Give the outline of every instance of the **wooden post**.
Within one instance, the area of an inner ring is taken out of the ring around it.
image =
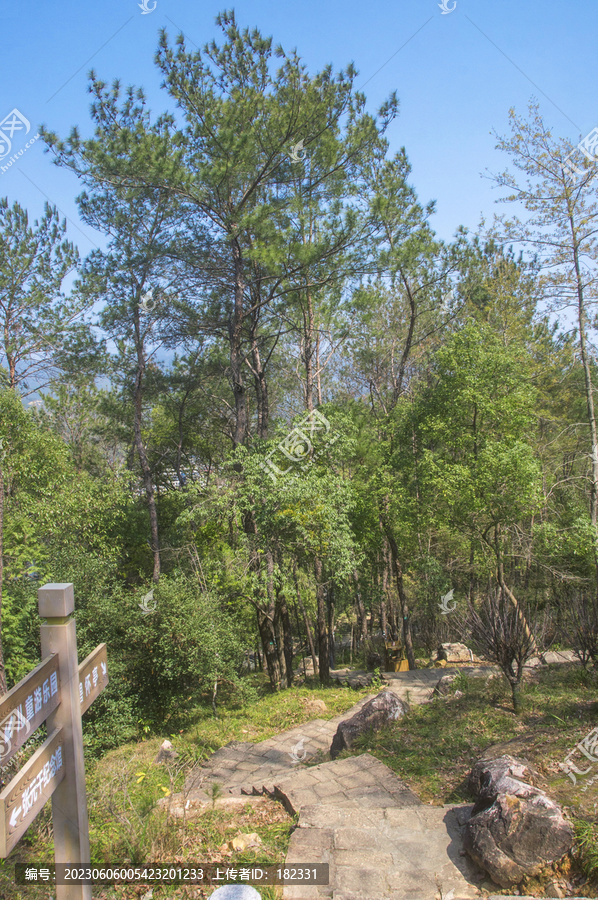
[[[90,865],[89,833],[79,690],[79,672],[75,621],[70,617],[74,610],[74,586],[70,584],[47,584],[38,590],[39,615],[48,621],[40,626],[42,659],[53,653],[59,653],[61,693],[60,704],[48,718],[48,734],[59,728],[63,729],[65,774],[52,796],[52,812],[56,863]],[[92,900],[91,885],[62,885],[56,884],[56,900]]]

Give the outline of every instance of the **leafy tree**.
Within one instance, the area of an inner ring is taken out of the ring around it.
[[[78,266],[78,254],[73,244],[63,239],[66,229],[66,221],[60,221],[57,209],[46,204],[42,218],[30,226],[27,212],[16,202],[9,208],[7,198],[0,200],[0,332],[0,371],[9,387],[26,396],[47,386],[68,362],[68,343],[75,352],[79,341],[84,339],[84,333],[74,331],[74,326],[84,307],[80,297],[66,298],[62,290],[64,279]]]
[[[436,352],[430,385],[423,386],[406,423],[407,435],[398,439],[395,461],[403,475],[401,482],[416,501],[418,514],[440,531],[456,529],[485,557],[493,560],[500,592],[517,608],[518,603],[505,577],[505,560],[509,555],[511,531],[529,519],[540,503],[540,469],[532,447],[526,438],[533,426],[535,392],[530,380],[530,360],[515,344],[509,348],[486,326],[479,325],[472,320]],[[404,450],[407,436],[413,436],[416,443],[417,470]]]
[[[105,190],[96,188],[91,196],[84,192],[78,200],[83,220],[110,235],[108,251],[94,250],[84,264],[81,289],[93,297],[100,295],[105,302],[99,318],[105,333],[115,342],[117,349],[112,367],[113,381],[121,381],[124,404],[132,410],[132,440],[139,462],[149,511],[154,582],[158,582],[161,568],[159,526],[152,467],[144,438],[145,417],[144,408],[148,376],[163,342],[163,334],[171,315],[170,294],[176,295],[176,267],[164,248],[176,237],[177,205],[160,191],[127,190],[113,187]],[[153,293],[161,292],[159,300]]]
[[[595,534],[596,573],[598,582],[598,445],[589,339],[595,317],[593,313],[597,285],[596,264],[598,257],[596,185],[596,166],[585,157],[579,170],[568,161],[572,148],[566,140],[555,139],[541,116],[538,105],[531,102],[527,121],[510,110],[511,136],[498,138],[498,148],[509,154],[515,167],[523,174],[521,178],[508,170],[494,177],[496,182],[511,191],[503,200],[522,204],[529,214],[525,222],[516,217],[503,224],[508,238],[524,242],[537,253],[543,267],[542,286],[554,310],[561,311],[574,307],[576,315],[579,351],[583,368],[587,419],[590,442],[590,518]]]
[[[24,410],[20,397],[11,389],[0,390],[0,432],[3,436],[0,465],[0,614],[4,603],[12,627],[8,633],[0,631],[0,688],[6,689],[7,674],[11,682],[19,679],[37,659],[37,636],[31,641],[31,624],[35,617],[37,607],[34,593],[23,592],[23,585],[34,576],[41,580],[54,570],[57,558],[63,558],[66,551],[73,552],[73,545],[112,564],[121,557],[122,545],[119,537],[127,502],[121,479],[110,472],[101,480],[76,471],[65,443],[48,430],[40,426],[32,413]],[[5,666],[1,653],[3,638],[10,655]]]

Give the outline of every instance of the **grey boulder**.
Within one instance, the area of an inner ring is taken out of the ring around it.
[[[509,793],[522,798],[534,796],[543,792],[533,785],[538,778],[538,773],[526,762],[505,754],[499,757],[481,759],[474,766],[468,778],[468,786],[477,799],[473,814],[493,802],[494,798],[500,793]]]
[[[488,873],[494,882],[505,888],[518,884],[526,877],[534,876],[563,857],[573,846],[574,831],[559,807],[539,788],[521,780],[525,777],[534,778],[533,770],[526,763],[508,756],[504,756],[494,760],[482,760],[475,765],[468,781],[478,798],[465,828],[464,846],[471,858]]]
[[[331,758],[335,759],[342,750],[350,749],[353,743],[358,736],[371,729],[377,729],[404,716],[409,710],[409,706],[390,691],[383,691],[367,703],[352,717],[340,723],[334,736],[330,749]]]
[[[443,660],[449,663],[469,663],[473,662],[473,654],[464,643],[455,642],[457,643],[444,643],[439,646],[437,653],[437,661]]]

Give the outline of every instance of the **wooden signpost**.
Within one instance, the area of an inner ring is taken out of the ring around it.
[[[53,655],[38,666],[23,680],[0,699],[0,765],[5,766],[15,753],[32,735],[59,703],[59,687],[58,658]]]
[[[106,644],[102,643],[79,665],[79,698],[81,715],[85,712],[108,683],[107,668],[107,655]]]
[[[0,793],[0,858],[6,857],[51,797],[56,862],[72,865],[90,865],[89,836],[81,717],[108,683],[106,645],[101,643],[82,663],[78,663],[75,621],[70,617],[74,610],[73,584],[47,584],[38,590],[39,614],[47,622],[40,626],[42,661],[36,668],[0,700],[0,767],[4,766],[42,723],[47,722],[48,738]],[[56,900],[92,900],[90,885],[56,885]]]

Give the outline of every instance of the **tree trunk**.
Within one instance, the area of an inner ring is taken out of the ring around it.
[[[391,639],[396,642],[400,636],[400,618],[396,600],[392,586],[392,565],[391,554],[388,542],[385,537],[384,544],[384,559],[383,582],[388,600],[388,618],[391,631]]]
[[[511,689],[513,706],[515,714],[519,715],[521,708],[521,681],[510,680],[510,687]]]
[[[320,360],[320,334],[319,329],[316,333],[316,385],[317,391],[318,405],[322,405],[321,369]]]
[[[314,341],[315,319],[312,298],[309,283],[306,290],[307,310],[304,314],[304,351],[305,383],[305,403],[309,413],[314,409]]]
[[[398,556],[398,547],[390,529],[385,527],[386,535],[390,546],[392,563],[395,576],[401,609],[402,617],[402,625],[403,641],[408,660],[410,670],[415,668],[415,658],[412,637],[408,605],[403,582],[403,574],[401,565]]]
[[[258,275],[257,283],[252,291],[252,302],[254,308],[251,315],[251,329],[250,333],[251,351],[251,363],[250,368],[253,374],[256,400],[257,422],[257,435],[260,439],[267,440],[269,424],[269,403],[268,386],[265,369],[261,356],[258,339],[258,331],[261,308],[261,294]]]
[[[269,602],[269,615],[273,623],[274,642],[280,673],[281,686],[283,681],[287,680],[286,661],[284,651],[284,640],[283,625],[281,619],[280,610],[277,600],[274,585],[274,558],[271,550],[267,550],[265,555],[267,564],[267,584],[266,588]]]
[[[358,618],[358,625],[360,630],[361,648],[365,649],[367,638],[367,621],[365,608],[360,590],[359,581],[357,570],[353,570],[353,578],[355,586],[355,600]]]
[[[504,597],[506,595],[516,610],[520,621],[536,655],[542,660],[543,656],[530,629],[526,619],[516,598],[510,590],[505,582],[503,565],[502,560],[502,555],[500,551],[500,525],[495,526],[495,552],[497,560],[497,580]]]
[[[252,366],[254,370],[254,376],[256,396],[257,416],[257,434],[260,439],[267,440],[268,436],[269,414],[268,386],[264,369],[263,368],[259,348],[255,340],[252,346]]]
[[[329,683],[329,657],[328,638],[326,626],[326,617],[325,588],[322,582],[323,576],[323,569],[321,559],[316,556],[314,564],[316,583],[317,607],[317,632],[320,682],[324,684]]]
[[[301,596],[297,575],[296,564],[293,567],[293,572],[296,589],[297,601],[302,614],[305,625],[307,639],[314,668],[314,674],[317,676],[319,672],[318,660],[314,643],[311,626]]]
[[[474,567],[474,543],[472,538],[470,545],[469,568],[468,604],[473,603],[474,589],[475,580]]]
[[[379,584],[382,579],[382,585],[380,593],[380,627],[385,641],[387,641],[389,637],[386,597],[387,597],[386,590],[386,586],[384,582],[384,569],[380,580],[380,574],[377,572],[377,580]]]
[[[578,247],[574,234],[574,262],[577,286],[578,306],[578,323],[581,359],[584,372],[584,376],[587,412],[590,431],[591,449],[590,513],[594,534],[594,554],[597,585],[598,589],[598,533],[597,529],[598,515],[598,442],[592,384],[590,362],[587,351],[586,322],[583,288],[583,278],[580,267]]]
[[[158,583],[160,576],[160,547],[157,509],[151,469],[143,442],[142,431],[142,417],[143,379],[145,371],[145,359],[140,338],[137,338],[137,372],[134,390],[134,438],[143,478],[144,487],[148,504],[150,523],[151,545],[153,556],[153,582]],[[139,329],[139,317],[138,309],[136,313],[135,325],[137,332]]]
[[[259,599],[248,598],[256,610],[258,621],[258,627],[264,653],[264,657],[271,686],[274,691],[280,690],[281,682],[281,675],[280,664],[277,649],[275,625],[275,605],[271,579],[273,575],[273,563],[271,568],[268,560],[269,571],[266,571],[266,586],[265,593],[268,598],[268,608],[264,609],[259,601],[260,591],[263,596],[263,569],[260,557],[255,548],[258,533],[256,521],[253,512],[250,508],[243,516],[243,528],[245,533],[253,537],[254,541],[254,546],[250,553],[252,570],[258,574],[258,583],[255,596]]]
[[[287,686],[292,688],[294,679],[293,662],[293,639],[291,623],[286,596],[284,590],[277,587],[277,603],[282,630],[283,649],[285,664]]]
[[[268,675],[273,691],[279,691],[281,684],[281,674],[278,656],[276,648],[273,622],[265,612],[261,608],[256,608],[259,629]]]
[[[274,620],[275,645],[281,676],[281,688],[288,679],[285,654],[284,653],[284,635],[279,606],[276,604]]]
[[[329,652],[329,661],[330,667],[334,669],[336,664],[334,638],[335,624],[335,591],[334,582],[331,582],[327,593],[328,605],[328,630]]]
[[[230,361],[232,388],[235,401],[235,422],[233,434],[233,443],[234,447],[244,443],[247,433],[247,403],[246,390],[243,377],[242,329],[244,317],[244,304],[245,282],[243,272],[243,262],[239,240],[235,237],[231,242],[233,255],[234,277],[234,307],[230,314],[228,331],[229,335]]]

